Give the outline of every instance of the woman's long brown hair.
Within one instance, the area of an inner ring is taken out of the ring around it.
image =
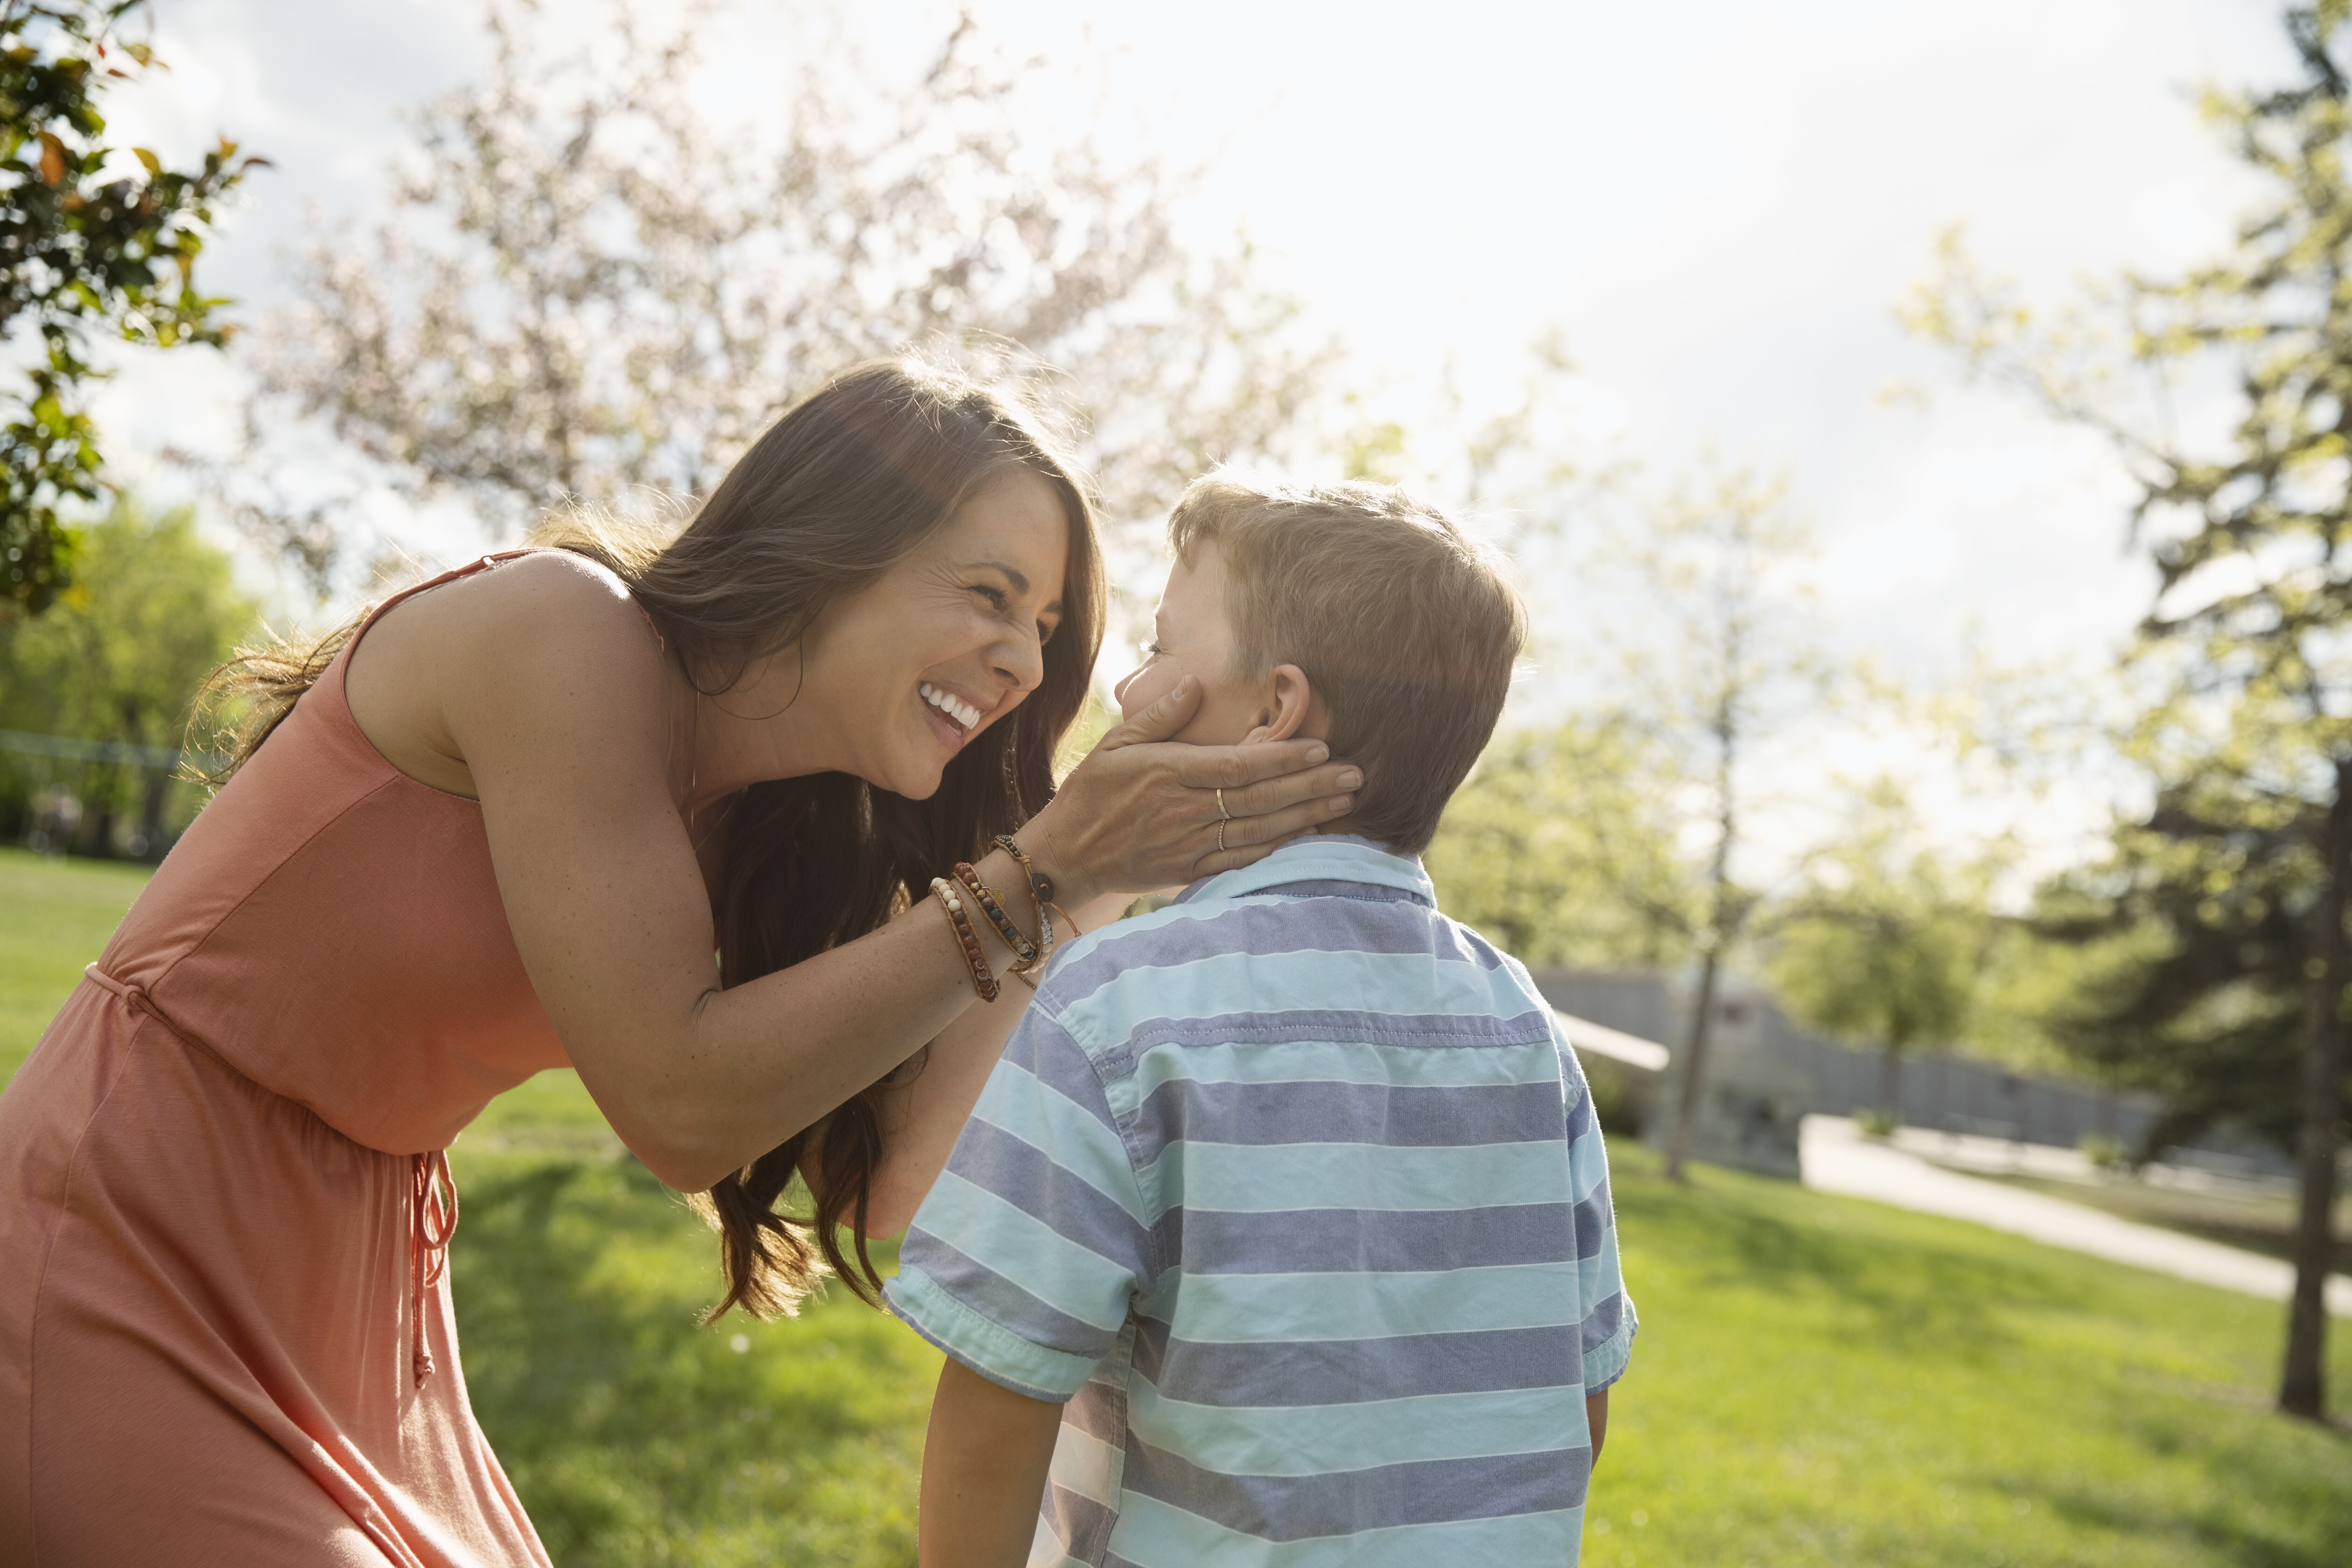
[[[594,558],[622,578],[703,691],[725,691],[754,659],[791,646],[831,601],[866,585],[943,523],[960,502],[991,477],[1017,467],[1046,479],[1061,497],[1070,523],[1062,621],[1045,650],[1042,682],[1017,709],[962,748],[931,797],[916,802],[840,773],[753,784],[730,804],[716,913],[722,985],[737,986],[876,930],[959,860],[978,858],[995,834],[1014,832],[1051,798],[1055,746],[1082,709],[1100,634],[1104,590],[1088,497],[1076,473],[1022,409],[977,384],[909,361],[866,363],[836,377],[763,433],[674,539],[578,514],[552,520],[533,541]],[[719,1234],[726,1290],[707,1319],[740,1305],[760,1317],[790,1313],[829,1266],[867,1300],[881,1285],[865,1237],[871,1183],[882,1155],[885,1078],[693,1200]],[[261,742],[364,621],[359,616],[315,645],[250,649],[215,678],[212,693],[242,701],[245,721],[231,739],[231,769]],[[779,1212],[796,1174],[808,1187],[810,1213]],[[853,1237],[854,1269],[838,1236],[845,1223]]]

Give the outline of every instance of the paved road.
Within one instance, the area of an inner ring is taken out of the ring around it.
[[[2284,1300],[2290,1293],[2294,1270],[2283,1261],[2162,1228],[2129,1222],[2098,1210],[1938,1167],[1903,1149],[1863,1139],[1850,1118],[1806,1116],[1801,1134],[1801,1156],[1805,1185],[1965,1220],[2052,1245],[2273,1300]],[[2327,1281],[2330,1314],[2352,1318],[2352,1279],[2337,1273]]]

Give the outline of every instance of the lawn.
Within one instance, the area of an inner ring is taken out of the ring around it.
[[[1646,1326],[1621,1394],[1588,1527],[1588,1560],[1596,1563],[2234,1564],[2265,1568],[2336,1568],[2352,1534],[2352,1434],[2290,1421],[2268,1411],[2283,1324],[2280,1307],[2042,1247],[1974,1226],[1709,1169],[1684,1190],[1662,1181],[1647,1151],[1627,1145],[1614,1152],[1627,1274]],[[2339,1400],[2352,1395],[2352,1344],[2339,1327],[2330,1363]]]
[[[715,1244],[676,1198],[627,1157],[475,1152],[470,1133],[452,1158],[464,1202],[452,1267],[465,1364],[478,1414],[559,1565],[588,1565],[910,1564],[914,1559],[914,1501],[925,1415],[940,1358],[911,1334],[837,1291],[793,1320],[769,1325],[738,1318],[706,1331],[696,1324],[716,1290]]]
[[[0,1082],[13,1075],[87,965],[94,961],[148,877],[143,866],[49,858],[14,848],[0,849]]]
[[[1615,1153],[1628,1277],[1644,1321],[1633,1371],[1614,1396],[1611,1438],[1591,1500],[1585,1561],[1596,1564],[2251,1565],[2257,1568],[2337,1568],[2352,1533],[2352,1435],[2286,1420],[2266,1410],[2280,1339],[2280,1309],[1948,1222],[1710,1169],[1677,1188],[1630,1142]],[[571,1074],[547,1074],[495,1106],[454,1151],[465,1202],[453,1265],[467,1372],[480,1416],[560,1564],[908,1563],[924,1406],[938,1359],[906,1332],[837,1295],[788,1323],[694,1325],[716,1281],[711,1242],[677,1202],[612,1143]],[[136,885],[110,868],[43,866],[0,856],[0,1014],[11,1067]],[[2338,1328],[2331,1364],[2340,1402],[2352,1406],[2352,1336]]]

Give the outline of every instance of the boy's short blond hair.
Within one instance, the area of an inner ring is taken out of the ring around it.
[[[1307,487],[1264,484],[1224,471],[1191,484],[1170,518],[1169,542],[1181,560],[1204,542],[1216,545],[1227,575],[1227,615],[1238,644],[1241,679],[1257,681],[1285,662],[1299,666],[1328,710],[1332,754],[1361,766],[1365,778],[1349,817],[1329,826],[1414,854],[1427,847],[1448,800],[1493,734],[1526,634],[1526,613],[1496,551],[1472,539],[1453,518],[1393,486],[1350,482]]]

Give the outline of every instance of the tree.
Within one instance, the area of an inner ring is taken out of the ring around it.
[[[0,624],[0,729],[170,752],[181,747],[194,698],[205,679],[255,622],[255,605],[236,589],[227,555],[203,540],[187,508],[151,515],[124,497],[99,520],[76,531],[77,576],[45,616]],[[100,855],[115,852],[116,824],[129,822],[133,855],[160,853],[171,830],[170,768],[101,759],[79,765],[72,786],[89,810],[88,845]],[[19,816],[34,785],[56,777],[56,769],[12,756],[0,768],[0,805]]]
[[[846,64],[842,47],[814,47],[784,79],[788,123],[779,146],[707,121],[692,77],[713,34],[709,4],[661,26],[659,10],[617,0],[604,28],[559,30],[595,40],[565,52],[530,0],[488,0],[489,77],[424,109],[415,154],[371,245],[322,235],[300,269],[299,308],[274,324],[248,425],[255,445],[298,420],[321,421],[382,480],[411,501],[456,497],[501,539],[567,499],[613,506],[705,492],[769,419],[845,363],[912,344],[936,345],[971,368],[1092,415],[1092,458],[1110,519],[1137,524],[1213,460],[1264,452],[1294,426],[1331,352],[1292,331],[1296,307],[1253,286],[1247,245],[1200,256],[1178,239],[1169,206],[1184,182],[1148,157],[1119,162],[1096,138],[1051,144],[1024,130],[1031,72],[995,55],[967,16],[913,91],[891,91]],[[303,498],[237,489],[237,515],[326,587],[355,542],[350,495]]]
[[[2024,392],[2055,417],[2096,430],[2115,446],[2138,490],[2131,520],[2159,568],[2159,595],[2142,628],[2150,660],[2170,660],[2188,699],[2249,705],[2269,725],[2284,709],[2305,749],[2283,778],[2313,809],[2297,819],[2312,834],[2306,973],[2301,983],[2296,1276],[2279,1399],[2283,1410],[2318,1420],[2325,1415],[2326,1277],[2344,1119],[2347,895],[2352,886],[2352,81],[2347,75],[2348,0],[2326,0],[2285,13],[2305,79],[2270,93],[2207,92],[2203,110],[2269,190],[2226,256],[2176,279],[2129,278],[2048,324],[1947,245],[1941,275],[1920,291],[1907,313],[1913,328],[1959,351],[1974,369]],[[2225,429],[2176,434],[2165,392],[2174,383],[2224,388],[2234,406]]]
[[[1801,1021],[1846,1040],[1877,1044],[1883,1054],[1881,1103],[1890,1117],[1901,1114],[1901,1064],[1905,1054],[1922,1045],[1955,1043],[1968,1026],[1991,931],[1988,905],[1993,862],[1955,869],[1920,843],[1917,827],[1897,787],[1885,779],[1868,788],[1855,826],[1811,867],[1807,885],[1770,913],[1771,975],[1777,994]]]
[[[106,375],[86,357],[94,331],[157,347],[224,343],[230,330],[216,314],[227,301],[198,293],[192,270],[214,221],[214,205],[263,159],[237,157],[237,145],[225,138],[192,173],[167,169],[148,148],[129,148],[127,160],[108,145],[98,100],[110,82],[163,65],[145,43],[121,39],[116,27],[141,0],[11,0],[0,8],[0,184],[7,196],[0,219],[0,337],[33,361],[5,401],[16,411],[0,428],[0,559],[5,566],[4,605],[31,615],[45,609],[71,577],[70,538],[58,508],[100,498],[102,461],[97,432],[82,405],[86,385]]]
[[[1500,736],[1452,801],[1424,858],[1444,908],[1530,966],[1662,968],[1686,956],[1694,915],[1689,906],[1687,868],[1678,855],[1654,745],[1622,719],[1571,719],[1554,729]]]
[[[1760,895],[1743,872],[1744,831],[1758,745],[1790,716],[1791,701],[1818,696],[1822,677],[1803,626],[1802,592],[1791,571],[1811,548],[1808,531],[1786,514],[1783,487],[1733,471],[1669,496],[1629,560],[1652,607],[1651,641],[1627,649],[1628,713],[1647,728],[1683,787],[1673,793],[1681,828],[1705,846],[1686,900],[1655,908],[1699,960],[1688,1027],[1674,1065],[1679,1084],[1667,1145],[1667,1173],[1681,1180],[1701,1099],[1722,969],[1747,931]]]
[[[2229,714],[2225,732],[2209,735],[2177,706],[2144,723],[2137,746],[2159,781],[2155,804],[2143,818],[2118,823],[2105,859],[2054,879],[2040,893],[2032,926],[2044,940],[2078,951],[2074,990],[2047,1007],[2045,1026],[2060,1046],[2115,1080],[2155,1090],[2165,1109],[2137,1152],[2143,1160],[2227,1121],[2294,1149],[2300,1120],[2311,971],[2326,963],[2313,910],[2328,886],[2324,856],[2331,803],[2311,787],[2310,744],[2295,703],[2242,701]],[[2352,1113],[2352,1084],[2339,1086],[2343,1113]]]

